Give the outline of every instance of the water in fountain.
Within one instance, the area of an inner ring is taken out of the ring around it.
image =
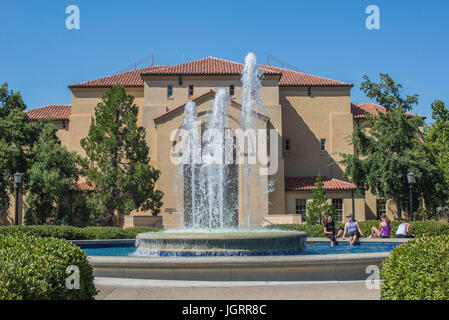
[[[242,107],[241,126],[243,130],[249,130],[254,129],[254,120],[256,113],[260,111],[261,103],[260,93],[262,86],[260,78],[261,78],[261,73],[257,64],[257,59],[254,53],[249,53],[245,59],[245,64],[241,78],[243,94],[242,95]],[[247,202],[247,224],[248,228],[251,228],[251,194],[250,190],[251,184],[251,167],[252,165],[249,160],[251,153],[257,152],[256,151],[255,141],[251,141],[249,134],[248,137],[246,147],[247,157],[246,170]]]
[[[184,172],[188,176],[185,180],[186,186],[185,190],[188,194],[187,211],[185,222],[185,227],[197,230],[218,230],[236,227],[236,200],[230,187],[236,185],[236,175],[232,175],[232,164],[231,164],[233,152],[232,139],[229,133],[228,108],[231,102],[226,90],[222,88],[217,91],[210,115],[207,119],[202,141],[190,134],[189,145],[190,155],[193,150],[202,150],[201,162],[192,163],[191,161]],[[187,131],[194,130],[196,135],[198,131],[198,123],[196,107],[192,101],[185,107],[185,121],[184,126]]]

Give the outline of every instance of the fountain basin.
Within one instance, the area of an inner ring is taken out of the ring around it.
[[[210,254],[228,254],[232,255],[239,254],[249,254],[266,253],[271,254],[295,252],[300,252],[305,248],[307,235],[303,232],[293,231],[288,231],[284,232],[280,231],[265,231],[237,232],[219,232],[203,233],[185,232],[163,233],[147,233],[139,234],[136,239],[136,244],[137,248],[136,255],[151,255],[164,253],[205,255]]]

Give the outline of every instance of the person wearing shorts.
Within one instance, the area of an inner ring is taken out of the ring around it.
[[[339,244],[338,243],[336,239],[340,236],[343,231],[341,228],[336,228],[335,224],[333,220],[332,216],[328,216],[326,222],[324,226],[324,232],[326,235],[331,241],[331,247],[332,247]]]
[[[347,216],[349,220],[345,225],[344,233],[342,239],[343,240],[345,240],[346,234],[348,234],[349,239],[351,247],[352,246],[359,243],[359,237],[364,235],[360,228],[358,224],[354,219],[353,215],[352,214]]]

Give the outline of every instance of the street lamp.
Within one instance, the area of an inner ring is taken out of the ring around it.
[[[407,178],[409,186],[410,194],[410,220],[412,221],[414,220],[413,205],[413,186],[415,183],[415,178],[414,173],[411,173],[411,172],[407,174]]]
[[[15,225],[19,225],[19,191],[22,180],[22,176],[21,173],[18,172],[14,174],[14,180],[16,187],[16,193],[15,198],[16,203],[15,208]]]

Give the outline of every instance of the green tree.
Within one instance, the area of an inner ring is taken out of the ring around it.
[[[401,91],[402,86],[393,81],[388,74],[380,74],[381,83],[373,83],[366,75],[360,89],[368,96],[386,107],[386,112],[375,116],[368,117],[364,125],[355,127],[352,137],[352,143],[354,147],[354,154],[342,154],[343,159],[341,163],[346,167],[345,176],[358,186],[359,190],[363,192],[369,190],[375,195],[381,198],[395,200],[398,218],[402,218],[402,208],[407,207],[409,199],[409,188],[406,176],[408,172],[413,172],[416,178],[415,193],[415,201],[421,194],[427,202],[433,197],[441,195],[443,188],[438,174],[439,170],[432,161],[432,157],[424,153],[423,135],[420,129],[424,121],[418,116],[409,117],[405,112],[418,102],[418,95],[407,95],[402,98]]]
[[[449,111],[442,100],[435,100],[431,107],[433,111],[432,117],[434,121],[426,128],[425,135],[426,146],[428,149],[430,154],[434,156],[436,163],[444,177],[446,194],[449,192]],[[440,206],[442,203],[440,200]]]
[[[322,224],[325,220],[326,216],[330,215],[334,217],[335,213],[333,206],[328,203],[328,199],[324,188],[324,184],[322,179],[319,174],[316,179],[315,187],[312,192],[313,196],[312,201],[307,205],[306,216],[306,220],[308,224]]]
[[[38,141],[32,150],[34,157],[33,161],[27,172],[28,181],[27,190],[25,220],[27,224],[44,224],[54,222],[61,214],[59,210],[65,211],[62,204],[64,198],[74,191],[79,177],[79,156],[74,152],[68,152],[66,148],[61,145],[56,135],[56,128],[51,124],[46,124],[43,128]]]
[[[87,158],[84,162],[84,166],[87,183],[95,189],[89,196],[88,203],[97,213],[101,222],[110,225],[121,225],[123,216],[129,214],[135,210],[151,210],[155,216],[161,211],[163,193],[154,187],[161,173],[149,164],[149,148],[145,140],[145,128],[137,126],[138,107],[134,103],[134,97],[125,93],[125,88],[121,85],[116,85],[111,90],[107,90],[102,97],[102,102],[98,104],[95,110],[96,123],[91,126],[88,137],[81,140],[81,145],[86,152]]]
[[[13,194],[14,188],[13,174],[20,171],[23,175],[23,187],[26,187],[28,179],[26,173],[33,159],[32,149],[37,142],[43,123],[39,122],[30,122],[27,116],[23,111],[26,107],[21,97],[20,93],[8,90],[8,86],[5,82],[0,88],[0,209],[1,213],[6,213],[10,205],[10,195]]]

